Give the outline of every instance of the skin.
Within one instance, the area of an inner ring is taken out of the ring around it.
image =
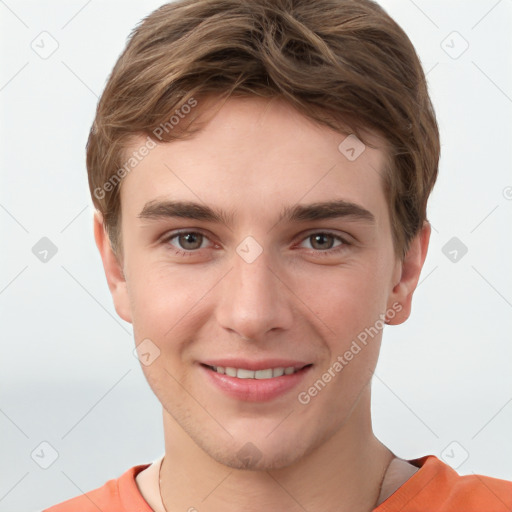
[[[121,183],[122,254],[115,257],[103,227],[100,213],[95,215],[95,236],[116,310],[123,319],[133,324],[136,345],[148,338],[160,351],[160,356],[142,370],[163,408],[165,458],[162,467],[162,495],[168,511],[195,508],[200,511],[319,510],[370,511],[379,496],[379,484],[394,454],[373,435],[370,410],[370,381],[378,359],[382,330],[307,404],[300,403],[296,396],[316,382],[351,345],[358,335],[392,309],[395,313],[389,324],[400,324],[409,317],[412,299],[426,255],[430,232],[428,222],[414,239],[404,260],[398,258],[393,246],[389,214],[381,178],[385,155],[383,141],[371,134],[371,143],[357,159],[351,162],[337,148],[346,136],[311,122],[279,99],[230,99],[218,109],[205,109],[204,126],[193,138],[157,145]],[[298,387],[268,402],[249,402],[229,397],[208,382],[199,363],[206,359],[237,356],[250,359],[285,358],[308,362],[313,365]],[[148,202],[170,200],[192,201],[234,212],[229,226],[208,221],[177,218],[144,219],[138,216]],[[292,223],[278,220],[283,207],[341,199],[354,203],[372,213],[374,222],[348,217]],[[250,264],[235,251],[248,235],[256,240],[263,252]],[[180,228],[205,235],[192,243],[171,235]],[[237,452],[250,441],[259,455],[247,463]],[[130,152],[144,144],[145,136],[133,142]],[[315,243],[315,234],[327,232],[331,235]],[[158,501],[149,504],[156,510],[164,510]],[[184,256],[172,252],[178,248],[191,254]]]

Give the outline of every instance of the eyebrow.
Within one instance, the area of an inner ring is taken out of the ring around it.
[[[347,218],[371,223],[375,223],[375,217],[370,211],[354,203],[343,200],[335,200],[324,202],[319,202],[308,204],[300,204],[284,208],[277,222],[286,221],[291,223],[341,218]],[[155,220],[165,218],[182,218],[223,224],[227,226],[233,224],[234,212],[212,207],[202,204],[188,201],[173,201],[169,200],[161,201],[155,201],[147,202],[138,216],[142,219]]]

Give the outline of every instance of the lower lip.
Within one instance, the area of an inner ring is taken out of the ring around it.
[[[268,379],[241,379],[218,373],[203,365],[199,366],[209,380],[222,391],[235,399],[252,402],[261,402],[273,400],[291,390],[300,383],[311,368],[311,366],[306,367],[290,375],[285,375]]]

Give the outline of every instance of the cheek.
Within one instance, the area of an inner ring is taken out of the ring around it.
[[[179,384],[186,376],[186,367],[183,360],[186,354],[186,349],[197,332],[190,326],[195,324],[195,329],[199,328],[196,314],[200,297],[205,294],[193,280],[185,280],[179,272],[160,271],[158,265],[146,266],[141,265],[137,269],[137,273],[131,273],[129,291],[132,308],[132,323],[136,345],[141,347],[138,351],[142,369],[150,386],[163,403],[170,403],[172,396],[181,397]],[[144,361],[144,352],[150,352],[150,361]]]
[[[206,311],[207,304],[211,304],[210,297],[217,282],[224,273],[219,269],[208,268],[202,271],[198,266],[182,264],[171,267],[167,262],[144,260],[142,258],[138,261],[133,260],[128,289],[132,311],[132,322],[137,343],[148,337],[164,351],[179,354],[181,346],[185,346],[195,334],[205,320],[205,314],[211,314],[210,310]]]
[[[375,265],[366,265],[354,264],[337,267],[325,267],[310,271],[296,282],[297,295],[309,309],[323,324],[329,337],[346,342],[358,335],[360,331],[374,324],[384,310],[386,303],[386,293],[385,280],[380,269]]]
[[[325,281],[317,280],[320,285],[313,287],[311,278],[303,288],[308,290],[308,298],[304,301],[321,321],[316,320],[316,325],[323,325],[324,342],[328,350],[328,355],[302,391],[301,399],[316,404],[313,410],[324,408],[329,411],[330,420],[335,424],[345,419],[358,396],[370,380],[377,363],[384,324],[381,314],[385,311],[385,291],[384,279],[376,265],[370,266],[332,269],[330,275],[324,274]]]

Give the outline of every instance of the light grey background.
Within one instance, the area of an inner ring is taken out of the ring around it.
[[[1,65],[0,70],[1,141],[0,224],[2,237],[0,291],[2,338],[0,414],[0,511],[38,510],[99,486],[137,464],[149,463],[164,453],[160,406],[147,385],[133,350],[132,330],[115,313],[92,235],[92,203],[89,199],[85,166],[85,145],[98,97],[130,31],[140,19],[162,4],[158,1],[69,1],[39,2],[0,0]],[[482,474],[512,480],[512,377],[511,373],[512,275],[510,268],[512,208],[512,131],[511,0],[451,1],[387,0],[380,2],[408,34],[417,49],[426,72],[441,131],[442,153],[439,179],[428,210],[434,229],[412,316],[405,325],[387,328],[373,386],[374,428],[377,436],[400,457],[413,458],[433,453],[455,467],[460,474]],[[44,264],[31,251],[42,237],[50,238],[58,252]],[[46,470],[39,466],[50,463],[53,450],[41,442],[49,443],[59,456]],[[442,249],[455,236],[458,246]],[[39,56],[57,43],[54,54]],[[460,242],[469,250],[461,257]]]

